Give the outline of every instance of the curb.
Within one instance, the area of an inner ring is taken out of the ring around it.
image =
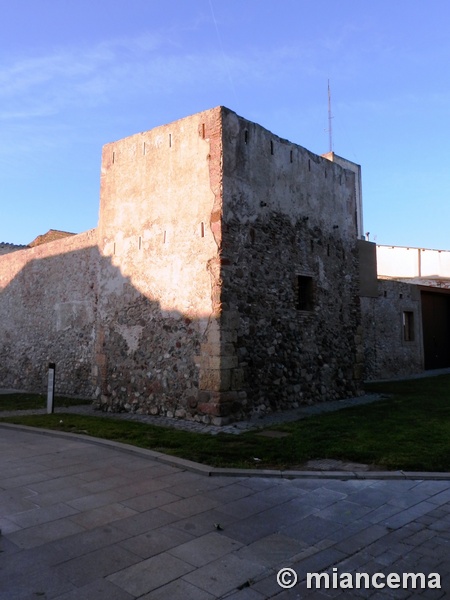
[[[65,439],[71,439],[109,448],[122,452],[148,458],[164,464],[206,476],[249,477],[295,479],[376,480],[450,480],[450,473],[442,472],[379,471],[306,471],[224,468],[213,467],[185,459],[138,447],[127,444],[80,434],[6,423],[0,422],[0,428],[10,429]]]

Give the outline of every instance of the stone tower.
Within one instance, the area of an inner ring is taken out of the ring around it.
[[[359,393],[362,360],[358,276],[355,176],[352,172],[281,138],[221,106],[107,145],[103,149],[98,243],[102,264],[97,280],[96,335],[97,394],[104,405],[224,424],[252,412],[292,408],[301,403],[333,399]]]

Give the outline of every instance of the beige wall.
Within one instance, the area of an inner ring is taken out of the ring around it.
[[[112,407],[125,405],[131,408],[182,417],[197,412],[197,398],[202,369],[199,363],[203,347],[220,354],[220,341],[217,337],[217,319],[220,313],[220,299],[216,289],[219,282],[216,264],[220,245],[222,203],[221,158],[222,123],[219,107],[107,145],[103,149],[99,230],[99,244],[101,255],[110,259],[111,267],[103,272],[100,280],[97,360],[102,402]]]
[[[204,266],[219,250],[210,225],[218,191],[211,188],[211,138],[220,135],[220,114],[217,110],[203,113],[106,145],[103,149],[99,229],[100,251],[112,261],[140,292],[159,302],[163,311],[177,311],[184,314],[208,318],[212,311],[209,275]]]
[[[425,277],[434,278],[450,278],[450,251],[392,246],[377,246],[377,254],[378,274],[380,277],[403,278]]]

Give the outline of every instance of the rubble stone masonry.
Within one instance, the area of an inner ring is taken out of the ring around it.
[[[44,392],[48,363],[56,362],[58,371],[58,392],[88,397],[93,396],[95,389],[92,373],[94,354],[98,256],[96,229],[82,234],[33,248],[15,251],[0,257],[0,387]]]
[[[363,359],[357,269],[354,174],[277,136],[257,125],[239,118],[234,113],[224,112],[224,188],[221,262],[222,266],[222,352],[224,376],[229,380],[230,399],[237,408],[261,412],[295,407],[299,404],[333,399],[359,394],[361,384]]]
[[[223,424],[251,413],[291,408],[297,405],[358,394],[361,386],[363,357],[356,243],[356,210],[353,173],[277,136],[224,108],[220,107],[104,146],[102,160],[100,211],[98,229],[62,240],[0,256],[0,386],[41,391],[45,385],[47,362],[57,363],[57,392],[91,397],[103,410],[127,410]]]
[[[365,376],[367,380],[372,380],[396,378],[422,372],[424,368],[423,337],[420,292],[419,286],[388,279],[378,279],[378,296],[361,298],[362,318],[365,335],[364,341],[365,349]],[[405,315],[409,315],[411,332],[405,331]]]

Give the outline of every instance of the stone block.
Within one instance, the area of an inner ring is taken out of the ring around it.
[[[237,341],[237,331],[235,330],[225,330],[221,332],[221,341],[224,343],[230,343],[235,344]]]
[[[221,354],[224,356],[231,356],[235,355],[235,347],[233,343],[226,342],[221,344]]]
[[[193,396],[189,396],[187,400],[187,405],[188,403],[189,408],[196,408],[198,403],[198,399]],[[204,394],[206,394],[206,392],[201,392]],[[200,396],[200,393],[199,394]]]
[[[233,419],[229,417],[213,417],[211,423],[216,426],[224,426],[229,424],[233,422]]]
[[[219,345],[221,340],[221,335],[220,324],[217,319],[213,319],[208,325],[206,332],[206,338],[209,344],[215,344]]]
[[[220,403],[215,403],[209,402],[211,403],[203,403],[198,405],[198,409],[201,414],[215,416],[221,416],[221,407]]]
[[[201,344],[201,360],[203,363],[205,358],[213,356],[218,356],[218,357],[222,355],[222,348],[220,343],[211,343],[208,342]]]
[[[353,378],[357,380],[361,380],[363,378],[363,374],[364,368],[362,364],[358,364],[354,366],[353,371]]]
[[[212,369],[232,369],[238,366],[238,358],[235,356],[213,356],[209,358],[209,367]]]
[[[203,369],[199,375],[199,386],[201,390],[222,391],[230,390],[231,384],[231,369]]]
[[[213,399],[219,402],[226,403],[231,403],[238,402],[239,400],[239,393],[235,391],[225,391],[223,392],[213,393],[212,396]]]
[[[209,402],[211,398],[211,394],[209,391],[199,390],[198,395],[198,403],[204,403]]]
[[[233,330],[239,328],[240,318],[238,311],[227,311],[222,313],[221,321],[221,325],[224,330]]]
[[[232,370],[231,379],[231,389],[234,390],[241,390],[241,389],[244,385],[245,377],[245,373],[244,369],[240,368],[236,368]]]

